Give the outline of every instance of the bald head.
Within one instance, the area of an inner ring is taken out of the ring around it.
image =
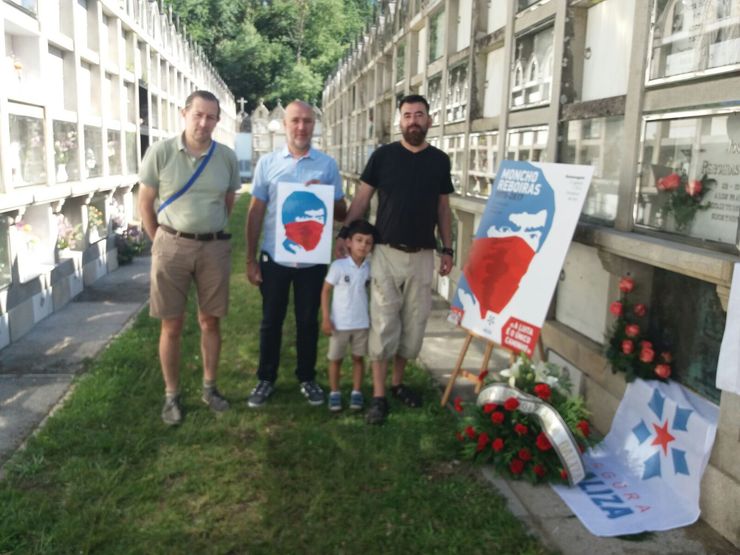
[[[305,102],[298,100],[294,100],[286,107],[284,121],[287,139],[287,146],[292,155],[302,156],[306,154],[310,148],[311,140],[313,135],[315,120],[314,112],[312,106]]]

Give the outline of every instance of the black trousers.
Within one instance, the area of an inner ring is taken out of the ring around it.
[[[305,268],[291,268],[276,263],[263,252],[260,257],[260,266],[262,278],[260,289],[263,301],[263,314],[260,329],[260,360],[257,374],[259,379],[276,382],[280,360],[283,323],[287,312],[291,283],[293,288],[296,329],[296,354],[297,362],[295,374],[299,382],[314,380],[316,375],[317,346],[319,331],[318,316],[321,300],[321,292],[328,265],[317,265]]]

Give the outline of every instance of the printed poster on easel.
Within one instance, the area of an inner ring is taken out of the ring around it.
[[[592,178],[593,166],[503,161],[497,173],[492,192],[484,212],[454,297],[449,319],[472,333],[503,347],[532,356],[543,323]]]
[[[282,263],[328,264],[331,259],[334,189],[333,185],[313,184],[309,186],[299,183],[279,182],[278,186],[275,225],[275,261]]]

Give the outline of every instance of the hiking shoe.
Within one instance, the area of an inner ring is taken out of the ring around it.
[[[373,425],[380,425],[385,422],[388,412],[388,405],[385,397],[373,397],[369,408],[365,417],[367,423]]]
[[[314,381],[301,382],[300,390],[304,395],[312,406],[321,406],[324,402],[324,393],[320,386]]]
[[[352,391],[350,398],[350,403],[349,408],[354,411],[358,411],[362,410],[364,402],[363,396],[360,391]]]
[[[169,426],[179,425],[182,421],[182,411],[180,405],[179,394],[171,398],[166,398],[161,414],[162,421]]]
[[[415,408],[421,407],[422,403],[421,396],[405,384],[399,384],[399,385],[391,387],[391,391],[392,395],[408,407]]]
[[[274,385],[272,382],[265,380],[260,380],[252,391],[248,399],[248,406],[252,408],[256,408],[264,405],[268,398],[274,392]]]
[[[204,388],[201,399],[213,412],[223,412],[229,409],[229,403],[220,393],[215,387],[210,388]]]
[[[341,400],[341,394],[338,390],[330,392],[328,405],[331,412],[337,412],[341,411],[342,407]]]

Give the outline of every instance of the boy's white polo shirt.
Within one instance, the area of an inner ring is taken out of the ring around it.
[[[370,276],[370,265],[367,257],[360,266],[356,265],[349,255],[345,258],[337,259],[330,266],[325,281],[333,286],[333,294],[331,310],[332,323],[337,330],[369,329],[368,291],[367,286]]]

